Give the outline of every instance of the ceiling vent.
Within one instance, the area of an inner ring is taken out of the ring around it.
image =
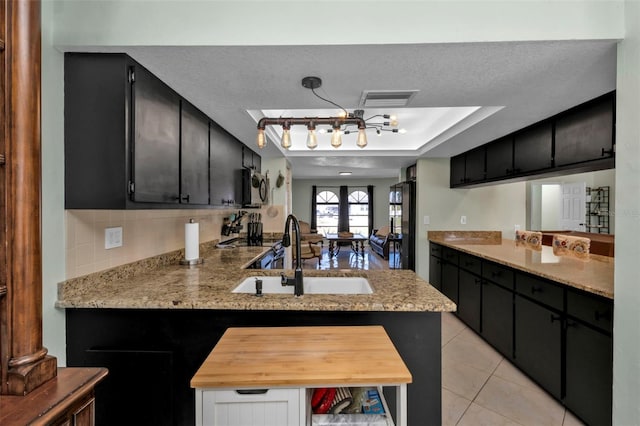
[[[362,94],[359,106],[362,107],[376,108],[393,107],[403,107],[407,106],[412,98],[420,90],[365,90]]]

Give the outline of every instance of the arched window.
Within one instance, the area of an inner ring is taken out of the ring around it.
[[[318,232],[325,236],[329,233],[337,233],[338,229],[339,203],[339,197],[334,191],[324,190],[317,194],[316,199],[316,224]]]
[[[357,189],[349,193],[348,199],[349,207],[349,230],[355,234],[358,234],[366,236],[369,232],[369,198],[367,192]]]

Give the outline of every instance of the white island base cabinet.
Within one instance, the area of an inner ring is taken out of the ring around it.
[[[276,389],[239,390],[222,390],[216,389],[200,390],[196,391],[196,424],[200,426],[297,426],[305,424],[305,413],[301,404],[305,397],[305,389],[299,388],[278,388]]]
[[[195,391],[196,426],[302,426],[323,425],[393,426],[394,422],[384,399],[382,387],[396,387],[396,421],[398,426],[407,426],[407,384],[412,382],[412,376],[382,326],[312,326],[308,327],[251,327],[229,328],[192,378],[191,386]],[[386,415],[342,416],[312,415],[311,396],[314,388],[331,388],[336,387],[377,387]]]

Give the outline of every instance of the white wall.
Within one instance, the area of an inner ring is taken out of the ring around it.
[[[327,0],[305,1],[170,1],[126,0],[95,0],[91,1],[63,0],[56,2],[56,40],[59,45],[226,45],[353,44],[537,40],[623,38],[624,7],[620,1],[450,1],[343,1]]]
[[[389,224],[389,187],[399,181],[396,179],[370,179],[366,180],[354,179],[324,179],[320,180],[300,179],[294,179],[292,187],[293,209],[293,213],[301,220],[310,221],[311,215],[311,193],[313,184],[319,187],[326,186],[338,187],[342,185],[363,187],[365,188],[369,185],[374,185],[374,226],[375,228]]]
[[[504,184],[468,189],[449,189],[450,169],[448,159],[422,159],[417,162],[417,193],[416,272],[423,278],[428,279],[429,253],[427,235],[428,230],[500,230],[504,239],[515,239],[515,225],[520,225],[521,229],[525,229],[526,209],[526,186],[524,182]],[[424,225],[424,216],[429,216],[430,225]],[[466,225],[461,224],[460,220],[462,215],[466,216]]]
[[[42,130],[42,196],[41,200],[42,236],[43,300],[43,344],[57,360],[60,366],[66,365],[65,325],[64,310],[56,310],[53,305],[57,299],[57,283],[65,279],[65,247],[64,196],[64,146],[63,123],[63,55],[53,47],[54,14],[55,2],[43,1],[41,8],[42,34],[42,76],[41,80],[42,92],[41,96],[42,108],[41,116]]]
[[[638,285],[638,261],[640,254],[638,241],[640,234],[640,2],[630,0],[625,2],[626,26],[625,38],[618,47],[617,81],[616,160],[616,200],[615,204],[616,234],[615,293],[614,307],[613,425],[640,425],[640,340],[637,333],[640,328],[640,291]]]

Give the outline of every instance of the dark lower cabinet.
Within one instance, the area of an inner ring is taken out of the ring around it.
[[[560,313],[556,312],[516,294],[515,299],[515,352],[514,362],[539,384],[556,398],[562,398],[562,317]]]
[[[568,319],[566,335],[566,386],[565,405],[578,416],[591,425],[610,425],[612,421],[612,370],[613,340],[611,336],[591,328],[578,321]]]
[[[442,265],[442,274],[441,291],[450,299],[455,303],[458,304],[458,265],[445,261]]]
[[[480,332],[482,312],[481,314],[482,281],[480,277],[460,268],[459,275],[457,310],[458,317],[466,323],[470,327],[477,332]]]
[[[447,247],[432,243],[430,251],[430,281],[441,284],[441,291],[456,303],[458,317],[541,386],[589,425],[610,425],[612,412],[613,301],[609,299],[511,268],[505,265]]]
[[[195,424],[195,392],[190,386],[190,380],[228,327],[289,326],[382,325],[411,373],[414,380],[407,387],[407,422],[411,425],[441,425],[441,312],[352,312],[274,311],[235,311],[190,309],[66,309],[67,362],[68,366],[104,366],[109,368],[108,380],[96,387],[96,425],[117,425],[164,425],[187,426]],[[391,414],[395,412],[395,392],[385,393]]]
[[[109,374],[96,390],[96,418],[99,419],[98,425],[146,425],[173,425],[180,421],[174,415],[174,407],[173,354],[172,350],[155,350],[108,348],[89,348],[80,353],[79,358],[74,360],[75,365],[102,367],[108,368]]]
[[[482,291],[482,306],[481,335],[493,346],[506,357],[513,360],[513,335],[514,331],[513,326],[513,313],[514,293],[487,280],[484,279]]]
[[[434,255],[430,255],[429,274],[429,283],[433,286],[439,290],[442,290],[442,259]]]

